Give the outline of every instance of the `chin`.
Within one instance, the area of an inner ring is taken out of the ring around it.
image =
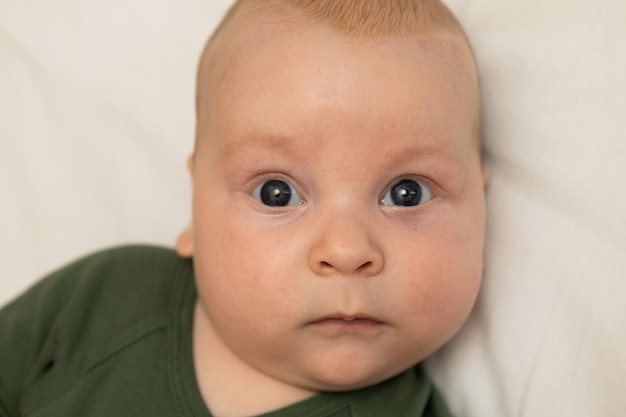
[[[313,385],[311,388],[317,391],[348,391],[363,388],[377,384],[394,376],[401,373],[412,366],[412,364],[402,366],[386,364],[372,367],[373,363],[361,364],[356,363],[348,359],[344,363],[324,369],[318,369],[311,381]]]

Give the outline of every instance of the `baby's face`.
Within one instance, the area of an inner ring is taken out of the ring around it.
[[[212,69],[211,103],[200,103],[199,143],[193,168],[193,255],[202,314],[215,336],[245,364],[277,380],[313,390],[345,390],[371,385],[416,364],[447,341],[463,324],[475,300],[481,279],[485,212],[482,174],[475,129],[478,97],[469,54],[459,39],[382,39],[362,41],[343,37],[323,27],[300,28],[297,35],[279,31],[240,37],[236,51],[221,57],[221,69]]]

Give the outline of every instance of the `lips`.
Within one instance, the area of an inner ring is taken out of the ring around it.
[[[373,317],[366,314],[353,314],[335,313],[323,317],[313,322],[314,324],[328,321],[339,322],[344,322],[348,323],[353,322],[370,322],[375,323],[382,324],[383,322]]]
[[[311,325],[315,328],[334,333],[359,333],[370,332],[374,330],[379,329],[384,326],[384,322],[376,318],[366,314],[353,314],[335,313],[323,317],[312,322]]]

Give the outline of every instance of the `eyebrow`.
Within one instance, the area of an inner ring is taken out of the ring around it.
[[[418,160],[430,160],[446,166],[463,165],[463,159],[457,152],[451,151],[450,147],[442,145],[434,141],[422,141],[416,140],[414,144],[399,150],[389,150],[388,142],[381,143],[379,156],[383,159],[385,164],[390,165]],[[252,135],[225,145],[221,152],[221,157],[226,159],[230,156],[241,154],[250,154],[264,150],[273,151],[296,158],[314,151],[308,149],[299,141],[297,136],[277,135],[270,134],[260,136]]]
[[[384,146],[382,156],[391,163],[398,162],[407,161],[416,159],[420,160],[431,159],[442,161],[448,161],[454,163],[462,163],[462,159],[458,153],[459,152],[452,151],[450,147],[438,144],[434,144],[416,143],[415,145],[399,150],[391,150],[386,152]]]
[[[221,152],[221,157],[226,158],[230,155],[245,152],[250,152],[257,151],[260,149],[274,149],[283,151],[289,153],[296,153],[298,148],[302,148],[296,138],[290,136],[272,135],[264,135],[262,136],[258,136],[245,138],[245,140],[235,141],[224,146]]]

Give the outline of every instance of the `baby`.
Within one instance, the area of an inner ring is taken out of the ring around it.
[[[444,402],[417,364],[449,340],[460,329],[474,303],[481,281],[485,216],[484,193],[486,174],[480,159],[480,95],[473,56],[463,30],[448,9],[436,0],[243,0],[236,3],[205,47],[198,74],[196,145],[188,164],[193,184],[193,212],[191,226],[181,234],[174,251],[149,247],[125,247],[98,253],[58,271],[0,311],[0,416],[85,416],[449,416]]]

